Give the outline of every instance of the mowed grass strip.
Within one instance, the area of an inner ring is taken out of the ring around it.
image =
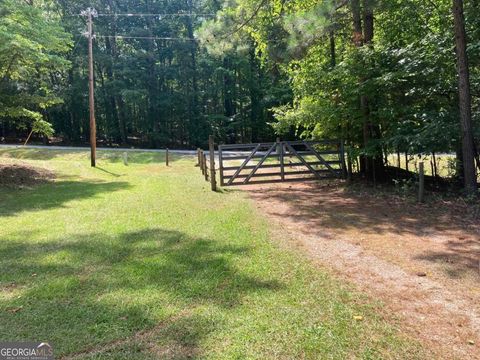
[[[99,169],[89,168],[88,153],[39,150],[2,150],[0,154],[0,162],[23,162],[55,171],[58,177],[54,182],[24,189],[0,188],[0,340],[46,340],[53,344],[57,357],[89,359],[150,359],[167,358],[250,359],[347,359],[423,358],[424,354],[417,344],[402,336],[379,316],[379,308],[360,295],[341,285],[297,254],[280,247],[270,238],[268,225],[241,192],[229,190],[213,194],[195,166],[193,157],[174,156],[170,167],[165,167],[163,154],[145,153],[129,153],[129,166],[124,165],[119,152],[100,152]]]

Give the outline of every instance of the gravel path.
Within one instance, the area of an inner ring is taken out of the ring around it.
[[[287,244],[298,248],[311,259],[362,291],[383,302],[387,318],[400,319],[401,330],[417,339],[443,359],[480,359],[480,277],[478,263],[480,256],[480,232],[478,219],[469,217],[469,208],[456,204],[434,204],[419,206],[397,199],[375,197],[371,194],[349,194],[339,184],[316,183],[252,186],[244,188],[255,201],[259,209],[276,224],[280,235],[287,234]]]

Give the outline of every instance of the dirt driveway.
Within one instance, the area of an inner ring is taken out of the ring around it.
[[[436,201],[421,206],[400,198],[379,195],[371,190],[348,190],[340,183],[311,182],[309,183],[250,186],[244,188],[255,201],[260,210],[275,222],[283,232],[288,234],[288,244],[299,248],[314,261],[373,297],[379,299],[384,303],[386,316],[399,320],[403,331],[422,342],[437,353],[439,358],[480,359],[480,218],[478,210],[461,202]]]

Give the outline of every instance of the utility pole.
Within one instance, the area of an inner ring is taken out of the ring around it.
[[[95,109],[94,86],[94,73],[93,50],[93,41],[94,37],[93,32],[93,17],[97,17],[97,11],[93,8],[88,8],[87,10],[82,12],[82,15],[87,16],[87,22],[88,30],[86,35],[88,39],[89,65],[89,101],[90,123],[90,135],[91,157],[91,166],[94,167],[96,166],[96,128]]]

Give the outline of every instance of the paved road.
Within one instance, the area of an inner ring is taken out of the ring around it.
[[[91,149],[88,147],[79,147],[57,146],[30,145],[25,146],[19,145],[0,144],[0,149],[5,149],[9,148],[12,149],[16,148],[19,149],[45,149],[49,150],[72,151],[88,151]],[[161,153],[167,151],[164,149],[148,149],[126,148],[113,148],[97,147],[97,151],[104,151],[127,152],[146,152]],[[188,155],[197,156],[197,150],[169,150],[170,154],[171,153],[182,155]],[[232,156],[250,154],[250,151],[246,152],[238,151],[225,151],[224,153]],[[210,151],[206,150],[204,152],[207,156]],[[261,155],[265,152],[256,152]],[[216,156],[218,160],[218,152],[216,152]]]
[[[21,145],[12,145],[0,144],[0,148],[7,148],[30,149],[47,149],[51,150],[76,151],[88,151],[91,149],[88,147],[78,147],[56,146],[52,146],[30,145],[25,146]],[[97,150],[102,151],[135,152],[151,152],[158,153],[165,152],[165,149],[145,149],[123,148],[106,148],[98,147]],[[196,155],[196,150],[168,150],[172,153],[187,155]]]

